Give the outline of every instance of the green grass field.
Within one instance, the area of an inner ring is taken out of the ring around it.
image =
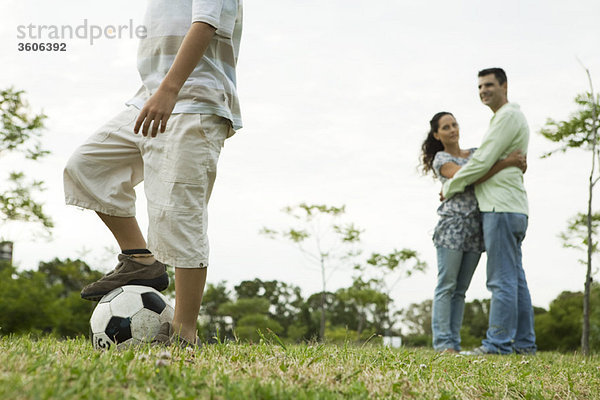
[[[232,343],[209,345],[194,353],[186,350],[147,347],[122,351],[97,352],[85,338],[62,341],[52,338],[32,339],[28,337],[1,337],[0,342],[0,399],[293,399],[376,398],[455,399],[600,399],[600,357],[541,353],[536,356],[499,356],[471,357],[439,354],[427,349],[391,349],[373,346],[335,345],[283,345],[276,342],[254,345]]]

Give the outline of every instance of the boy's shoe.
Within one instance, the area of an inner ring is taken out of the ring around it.
[[[148,286],[160,291],[167,289],[169,282],[168,276],[165,265],[158,261],[150,265],[145,265],[137,262],[130,256],[119,254],[118,257],[119,263],[114,270],[107,274],[99,280],[84,287],[81,293],[81,298],[93,301],[98,301],[105,295],[116,288],[127,285],[137,285]]]
[[[461,351],[460,353],[461,355],[472,356],[476,356],[497,354],[501,354],[501,353],[489,350],[484,346],[482,345],[470,351]]]
[[[200,347],[200,341],[198,337],[196,337],[195,343],[192,343],[178,335],[174,331],[171,323],[165,321],[161,326],[157,334],[151,344],[157,345],[170,346],[174,345],[183,349],[190,348],[194,350]]]

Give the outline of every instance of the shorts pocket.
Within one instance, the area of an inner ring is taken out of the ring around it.
[[[195,115],[179,115],[178,118],[171,127],[171,132],[167,132],[164,138],[165,142],[165,152],[162,158],[160,173],[161,181],[173,183],[180,183],[194,185],[201,185],[207,183],[207,163],[209,151],[205,139],[198,131]]]
[[[181,146],[181,143],[169,143],[167,146],[167,152],[164,157],[161,167],[160,176],[166,182],[190,184],[204,184],[207,180],[207,171],[205,151],[201,151],[193,146]]]
[[[126,110],[125,110],[120,113],[107,123],[95,132],[92,136],[96,142],[103,142],[109,137],[111,133],[115,133],[125,127],[131,124],[131,132],[133,135],[133,123],[137,118],[139,114],[139,110],[132,106],[128,106]]]
[[[163,181],[190,184],[206,184],[208,180],[207,175],[216,171],[219,155],[228,131],[228,121],[218,116],[201,114],[179,114],[175,118],[169,132],[165,133],[165,152],[162,158],[160,176]]]

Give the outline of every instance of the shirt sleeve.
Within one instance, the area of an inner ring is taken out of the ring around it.
[[[470,160],[449,180],[443,185],[443,193],[444,197],[449,198],[458,193],[463,192],[468,185],[472,184],[485,175],[507,150],[511,145],[519,131],[519,121],[517,116],[512,113],[504,113],[493,120],[487,133],[481,145],[475,152]]]
[[[438,151],[435,156],[432,165],[433,169],[435,172],[437,177],[442,177],[441,171],[441,167],[447,163],[449,162],[453,162],[451,156],[447,153],[443,151]]]
[[[197,22],[203,22],[208,24],[212,26],[216,29],[220,29],[220,22],[223,5],[224,0],[193,0],[192,5],[192,23]]]

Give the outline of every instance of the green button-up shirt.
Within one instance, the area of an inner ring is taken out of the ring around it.
[[[506,157],[514,150],[519,149],[526,155],[529,138],[529,128],[524,115],[517,104],[511,103],[505,103],[492,117],[488,131],[485,135],[482,143],[469,162],[458,171],[451,180],[447,181],[443,187],[443,194],[447,198],[464,191],[465,187],[473,183],[483,176],[498,160]],[[516,167],[507,167],[484,182],[475,186],[475,193],[481,212],[510,212],[528,215],[528,204],[526,191],[524,185],[522,171]]]

